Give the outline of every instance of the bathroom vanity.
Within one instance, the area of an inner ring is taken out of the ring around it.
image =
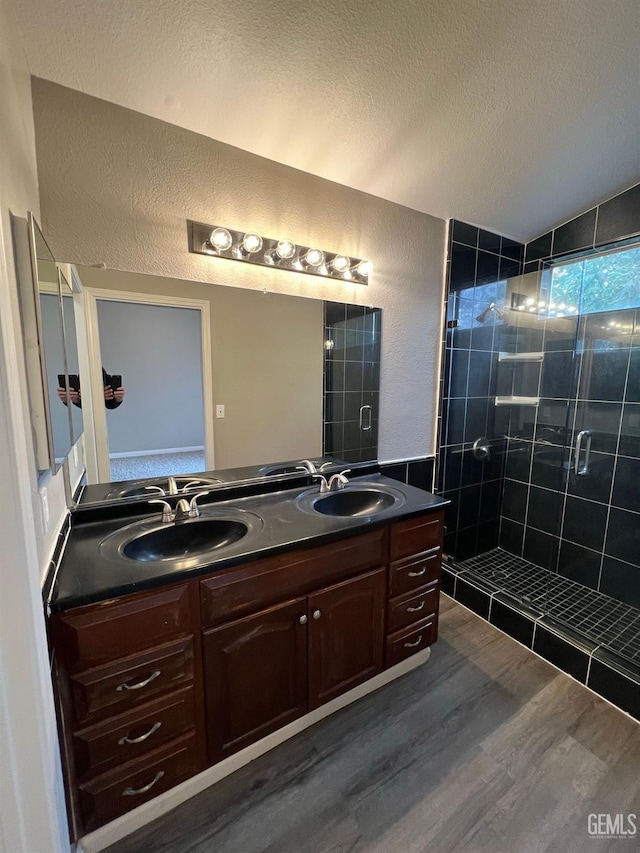
[[[309,484],[228,500],[220,489],[200,500],[202,515],[176,522],[160,522],[157,507],[142,503],[75,513],[50,598],[50,630],[70,812],[76,837],[89,832],[261,739],[429,647],[436,640],[444,499],[378,475],[352,480],[341,490],[325,494]]]

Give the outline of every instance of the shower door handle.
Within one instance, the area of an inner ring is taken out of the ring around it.
[[[359,426],[362,431],[370,431],[372,427],[372,405],[363,405],[359,411],[360,421]],[[365,411],[368,415],[368,418],[366,418],[366,426],[365,423]]]
[[[583,430],[578,433],[576,440],[574,454],[574,472],[576,476],[583,476],[589,473],[590,454],[591,450],[592,434],[590,430]],[[580,468],[580,456],[583,438],[586,438],[584,465]]]

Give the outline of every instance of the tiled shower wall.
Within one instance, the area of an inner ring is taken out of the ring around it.
[[[476,319],[492,302],[503,304],[505,296],[505,280],[521,273],[524,246],[509,239],[458,221],[452,221],[450,225],[447,276],[448,287],[447,326],[445,331],[438,473],[438,491],[452,501],[446,512],[445,552],[461,560],[495,547],[498,541],[505,441],[499,436],[505,431],[504,414],[500,411],[496,421],[494,404],[498,380],[498,352],[505,347],[496,313],[490,311],[483,320]],[[486,437],[491,447],[491,458],[482,462],[475,458],[472,448],[474,441]]]
[[[579,321],[566,321],[562,330],[555,321],[542,330],[545,354],[540,376],[540,407],[531,411],[522,431],[509,441],[505,480],[500,547],[638,608],[640,603],[640,309],[584,315]],[[587,255],[596,250],[637,239],[640,232],[640,184],[590,210],[529,243],[525,250],[525,273],[568,255]],[[573,458],[569,450],[581,428],[593,431],[591,462],[588,475],[577,478],[570,468]],[[574,356],[576,331],[579,344]]]
[[[325,347],[324,370],[324,422],[323,453],[352,462],[376,460],[378,442],[381,333],[381,309],[333,302],[324,302],[324,333]],[[362,406],[366,408],[361,419]]]
[[[640,184],[638,184],[526,244],[525,255],[525,273],[539,268],[540,263],[572,253],[587,253],[591,250],[640,234]]]
[[[545,358],[541,366],[540,406],[519,438],[510,439],[505,476],[501,546],[540,566],[552,568],[564,576],[640,608],[640,331],[640,312],[633,310],[585,315],[580,321],[580,344],[573,360],[569,349],[550,349],[561,342],[559,334],[545,335]],[[574,474],[572,448],[579,430],[592,431],[592,444],[588,472],[580,477]],[[612,315],[618,325],[612,328]]]

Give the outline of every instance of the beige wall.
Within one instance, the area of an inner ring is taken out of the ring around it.
[[[443,221],[256,156],[177,127],[37,78],[32,81],[43,227],[57,257],[66,261],[166,276],[382,307],[383,327],[379,458],[387,460],[433,452],[443,283],[445,225]],[[187,247],[187,218],[282,237],[371,260],[374,270],[369,286],[349,285],[309,276],[190,254]]]
[[[49,481],[51,524],[44,532],[40,519],[34,456],[31,442],[10,221],[10,213],[24,218],[28,210],[39,211],[29,73],[22,49],[13,2],[0,0],[0,483],[0,527],[2,588],[0,594],[0,850],[9,853],[40,850],[61,851],[66,848],[64,806],[40,584],[49,544],[58,531],[60,500],[65,498],[61,476]]]
[[[154,276],[82,267],[78,270],[85,287],[190,298],[210,303],[213,399],[205,402],[209,407],[225,404],[225,418],[214,420],[215,464],[218,469],[321,455],[322,448],[323,305],[321,301],[185,281]]]

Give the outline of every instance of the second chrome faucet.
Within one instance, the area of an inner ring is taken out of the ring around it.
[[[351,469],[346,469],[343,471],[332,475],[328,480],[323,474],[315,473],[312,475],[313,479],[318,479],[320,482],[320,492],[323,493],[337,491],[345,487],[349,482],[346,474],[350,473]]]
[[[190,501],[185,498],[179,498],[174,510],[166,500],[158,499],[150,500],[148,504],[158,504],[162,505],[162,523],[178,522],[190,518],[196,518],[200,516],[201,512],[197,503],[198,499],[209,494],[209,492],[201,492],[192,497]]]

